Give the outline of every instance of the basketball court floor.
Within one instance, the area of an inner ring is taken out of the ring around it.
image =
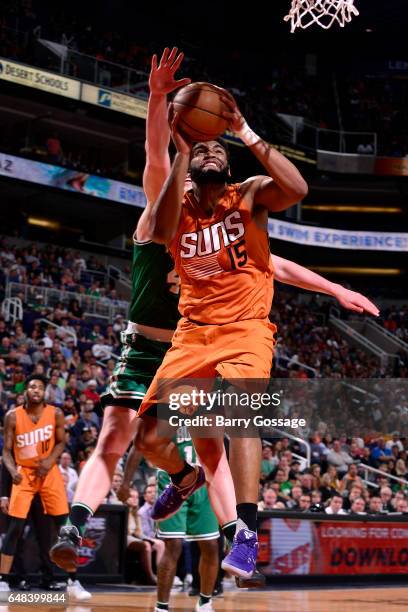
[[[317,590],[304,590],[294,589],[288,590],[240,591],[226,592],[223,597],[213,600],[214,609],[218,612],[364,612],[388,612],[408,610],[408,588],[394,587],[373,588],[364,588]],[[69,612],[129,612],[140,610],[148,612],[154,610],[155,594],[153,590],[146,592],[121,592],[117,588],[107,592],[97,592],[89,602],[65,605],[55,604],[29,606],[22,603],[9,605],[4,602],[0,605],[0,612],[10,612],[15,609],[21,612],[28,612],[34,609],[50,612],[65,610]],[[172,593],[171,612],[193,611],[197,600],[183,593]]]

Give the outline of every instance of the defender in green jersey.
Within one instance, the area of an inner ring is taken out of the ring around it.
[[[166,539],[184,539],[187,541],[198,541],[218,539],[219,535],[219,529],[217,520],[212,510],[209,502],[206,488],[202,487],[190,496],[175,515],[158,523],[157,536]],[[180,427],[177,432],[177,436],[175,440],[180,455],[190,464],[197,464],[197,456],[190,436],[186,427]],[[157,475],[158,493],[161,494],[167,485],[170,484],[170,478],[166,471],[159,470]]]
[[[137,410],[151,381],[165,354],[170,347],[170,342],[180,316],[178,311],[179,277],[174,271],[172,260],[163,246],[152,242],[133,242],[132,292],[128,318],[129,318],[127,329],[121,334],[122,346],[121,356],[116,365],[105,393],[101,397],[102,406],[116,405]]]

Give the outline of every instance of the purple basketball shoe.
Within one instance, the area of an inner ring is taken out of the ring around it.
[[[150,513],[152,519],[159,521],[169,518],[175,514],[190,495],[200,488],[205,484],[205,474],[203,468],[200,466],[195,466],[196,478],[192,484],[181,488],[172,483],[168,485],[157,499]]]
[[[221,567],[230,573],[235,576],[246,578],[250,578],[256,570],[256,564],[258,549],[258,542],[256,533],[247,529],[240,529],[234,538],[232,546],[229,553],[222,562]]]

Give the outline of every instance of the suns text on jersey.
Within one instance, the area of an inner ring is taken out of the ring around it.
[[[53,434],[53,425],[49,424],[41,428],[36,429],[32,431],[16,435],[16,443],[17,447],[21,448],[26,446],[30,446],[38,443],[39,442],[43,442],[50,439]]]
[[[245,234],[245,227],[240,212],[236,210],[227,215],[224,219],[213,224],[196,232],[183,233],[180,242],[180,254],[182,258],[191,258],[197,256],[202,256],[217,252],[239,239]]]

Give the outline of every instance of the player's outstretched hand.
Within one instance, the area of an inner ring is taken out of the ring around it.
[[[169,104],[169,121],[171,129],[171,133],[174,144],[178,152],[184,154],[189,155],[191,151],[192,146],[192,142],[187,135],[183,133],[180,129],[179,124],[180,117],[179,113],[174,110],[173,104]]]
[[[361,294],[347,289],[339,285],[337,290],[334,296],[344,308],[361,313],[367,313],[375,316],[379,316],[380,312],[376,305]]]
[[[174,47],[171,52],[167,46],[163,52],[160,62],[158,64],[158,59],[156,54],[152,57],[150,74],[149,79],[149,86],[151,94],[156,95],[166,95],[178,88],[188,84],[192,81],[189,78],[175,79],[175,74],[179,68],[184,57],[182,52],[178,53],[178,48]]]
[[[241,131],[246,123],[245,119],[242,114],[233,95],[224,89],[219,88],[221,93],[220,97],[222,101],[228,109],[228,111],[223,111],[222,114],[224,118],[228,120],[230,130],[236,133]]]

